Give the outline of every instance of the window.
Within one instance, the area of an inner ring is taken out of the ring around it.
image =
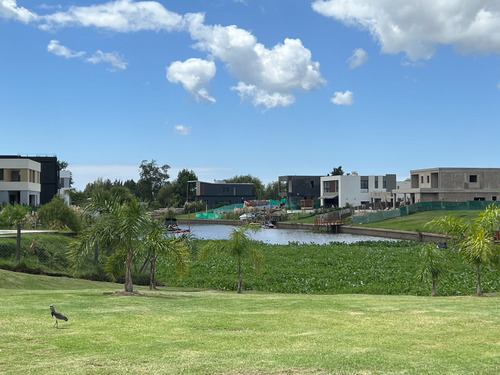
[[[379,182],[379,178],[377,175],[375,178],[375,189],[378,189]]]
[[[431,176],[427,175],[427,183],[430,183],[430,177]]]
[[[497,200],[497,196],[492,196],[492,201],[496,201]]]
[[[329,181],[324,181],[323,185],[323,189],[325,193],[331,192],[330,191],[330,185]]]
[[[421,176],[421,181],[422,185],[424,182],[424,178],[425,177]]]
[[[478,182],[478,176],[476,175],[469,175],[469,181],[470,183],[474,183]]]
[[[20,171],[18,170],[12,170],[11,173],[11,181],[16,182],[22,181],[21,180],[20,175]]]
[[[368,179],[361,179],[360,182],[360,189],[368,189]]]
[[[0,169],[0,180],[4,180],[4,169]]]

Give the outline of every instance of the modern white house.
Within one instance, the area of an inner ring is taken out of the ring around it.
[[[41,163],[27,158],[4,158],[0,160],[0,203],[6,202],[12,204],[16,203],[33,206],[37,206],[40,204],[41,182],[40,178],[41,174]]]
[[[321,206],[326,207],[335,207],[358,206],[372,204],[388,207],[392,207],[393,201],[392,190],[397,188],[396,174],[362,176],[355,172],[345,175],[322,176],[320,184],[321,192],[320,196]]]
[[[60,170],[59,175],[59,187],[58,194],[65,200],[66,204],[70,205],[70,199],[69,192],[71,188],[71,172],[67,170],[63,169],[65,170]]]

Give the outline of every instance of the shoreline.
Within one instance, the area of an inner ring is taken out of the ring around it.
[[[407,240],[419,242],[436,242],[445,241],[449,238],[444,235],[440,234],[414,231],[394,230],[378,228],[370,228],[347,225],[342,225],[340,226],[335,226],[337,233],[388,238],[392,239]],[[205,219],[184,219],[177,219],[178,224],[186,225],[193,224],[211,224],[230,225],[237,226],[243,224],[241,221],[237,220]],[[275,224],[278,229],[301,230],[314,230],[317,225],[310,223],[279,222]],[[323,231],[328,232],[336,232],[332,229],[328,231],[328,226],[324,225]]]

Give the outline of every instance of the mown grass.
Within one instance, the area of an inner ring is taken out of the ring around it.
[[[500,333],[500,317],[497,297],[421,297],[403,296],[262,294],[254,293],[242,294],[205,291],[184,291],[164,289],[154,294],[139,296],[122,296],[103,293],[115,291],[114,285],[85,281],[82,285],[68,284],[69,280],[52,277],[52,286],[46,285],[46,290],[5,288],[9,271],[0,271],[2,286],[0,290],[0,372],[7,374],[196,374],[292,374],[459,374],[497,374],[500,363],[498,348]],[[52,303],[70,318],[68,322],[61,322],[57,330],[47,308]],[[23,274],[24,281],[17,278],[16,286],[36,285],[41,276]]]
[[[388,229],[403,230],[426,232],[438,232],[431,226],[426,225],[427,223],[436,218],[447,215],[462,219],[467,221],[476,219],[481,210],[437,210],[435,211],[430,211],[420,212],[409,215],[366,224],[359,224],[365,227],[371,227]]]

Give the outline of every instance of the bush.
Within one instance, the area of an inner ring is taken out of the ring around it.
[[[79,232],[82,228],[82,218],[77,212],[66,204],[62,197],[56,195],[52,200],[39,208],[37,214],[43,226],[48,229],[54,229],[58,230],[65,229],[69,229],[75,232]]]

